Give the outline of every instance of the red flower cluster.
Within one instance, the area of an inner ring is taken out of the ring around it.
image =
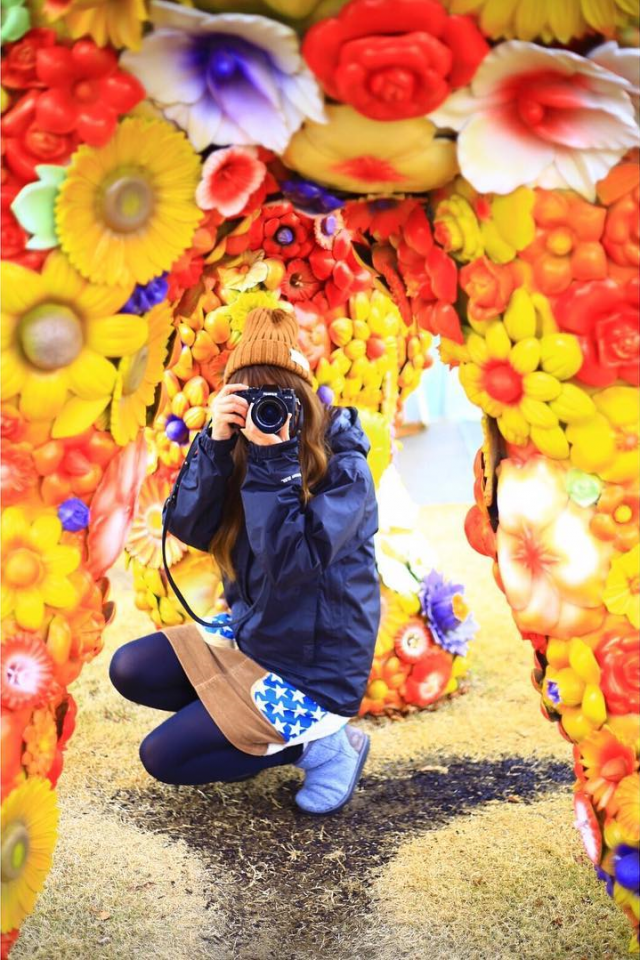
[[[572,285],[554,304],[554,314],[561,328],[577,335],[584,358],[582,366],[576,375],[578,379],[592,386],[605,387],[614,383],[619,377],[636,386],[640,384],[640,284],[637,277],[622,286],[612,279]]]
[[[296,213],[291,203],[287,201],[266,204],[249,231],[249,249],[264,249],[266,256],[289,260],[308,257],[315,244],[312,221]]]
[[[119,69],[117,55],[113,49],[97,46],[91,39],[80,39],[72,47],[50,46],[39,50],[36,59],[36,75],[47,89],[39,95],[36,106],[36,119],[42,130],[58,134],[69,134],[76,131],[80,140],[96,147],[106,144],[114,133],[119,115],[129,112],[143,99],[145,90],[137,78]]]
[[[39,93],[34,89],[28,92],[3,115],[0,125],[4,148],[4,155],[7,167],[22,184],[38,179],[35,167],[39,164],[63,164],[67,162],[79,143],[78,133],[58,134],[43,130],[36,120],[36,106]]]
[[[414,316],[422,328],[463,343],[463,337],[458,317],[452,305],[457,298],[457,268],[455,262],[434,240],[430,224],[422,204],[416,199],[394,200],[388,197],[368,202],[353,202],[346,207],[345,217],[348,227],[356,232],[361,242],[384,241],[372,244],[372,261],[377,272],[384,280],[407,325],[412,324]]]
[[[316,246],[306,261],[298,257],[287,264],[287,273],[282,286],[282,292],[286,299],[293,303],[305,301],[313,303],[320,310],[332,309],[346,302],[348,298],[357,292],[368,289],[372,281],[371,274],[356,258],[349,234],[345,231],[340,231],[336,235],[330,249]]]
[[[38,77],[36,71],[37,56],[39,51],[54,46],[56,42],[56,32],[51,29],[33,29],[17,42],[7,44],[3,51],[3,60],[2,83],[5,88],[11,90],[24,90],[34,87],[42,87],[43,83]]]
[[[21,227],[10,208],[10,206],[23,184],[22,180],[18,181],[4,166],[1,173],[2,182],[0,189],[0,211],[2,254],[3,259],[10,260],[35,271],[39,270],[47,254],[47,251],[32,251],[25,248],[30,235]]]
[[[28,90],[2,117],[2,128],[7,166],[22,183],[37,179],[35,165],[45,163],[64,164],[81,141],[99,147],[108,142],[114,132],[119,115],[130,111],[144,96],[144,89],[135,77],[119,69],[116,51],[98,46],[90,39],[79,40],[71,47],[55,44],[55,32],[48,30],[33,30],[18,43],[8,45],[4,61],[3,84],[10,90]]]
[[[323,20],[311,28],[305,37],[302,48],[303,55],[328,94],[335,99],[352,105],[362,114],[377,120],[388,121],[424,115],[436,109],[456,87],[467,85],[490,48],[472,19],[465,16],[449,16],[436,0],[350,0],[336,17]]]

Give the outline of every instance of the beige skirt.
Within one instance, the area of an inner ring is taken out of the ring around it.
[[[206,641],[195,622],[162,628],[203,705],[223,734],[238,749],[251,755],[263,755],[278,752],[286,747],[329,735],[347,723],[349,718],[329,712],[278,675],[266,669],[242,652],[234,641],[209,634]]]

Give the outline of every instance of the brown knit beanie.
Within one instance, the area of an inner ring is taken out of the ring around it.
[[[313,382],[309,362],[299,349],[298,342],[298,324],[294,313],[278,308],[257,307],[247,314],[242,335],[229,357],[224,374],[224,384],[238,368],[258,364],[267,364],[284,368],[301,375],[311,386]]]

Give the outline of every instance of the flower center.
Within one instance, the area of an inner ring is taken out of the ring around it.
[[[118,172],[105,188],[102,199],[102,215],[108,227],[117,233],[133,233],[146,225],[154,210],[154,192],[146,177],[140,172]]]
[[[7,560],[5,568],[5,575],[8,581],[12,586],[20,588],[30,587],[39,581],[42,575],[42,565],[38,556],[32,551],[26,548],[18,548],[11,553]]]
[[[209,72],[212,77],[217,80],[227,80],[234,74],[238,66],[238,60],[236,55],[231,51],[223,48],[219,48],[213,53],[209,62]]]
[[[548,250],[555,255],[561,256],[567,255],[573,249],[573,239],[570,231],[565,228],[559,228],[550,232],[547,238],[546,245]]]
[[[465,620],[469,613],[469,609],[464,600],[460,594],[454,594],[452,598],[452,611],[456,618],[461,622]]]
[[[638,447],[638,433],[627,433],[623,430],[617,431],[615,440],[617,449],[622,452],[630,452],[634,450]]]
[[[135,392],[140,386],[144,378],[148,363],[149,351],[148,344],[144,344],[136,353],[132,358],[128,358],[127,366],[123,378],[123,395],[129,395]]]
[[[374,72],[369,81],[369,90],[377,97],[387,102],[407,102],[414,96],[415,80],[412,72],[404,68],[395,66]]]
[[[283,226],[278,229],[275,234],[275,238],[277,243],[282,246],[287,246],[294,242],[295,236],[293,231],[290,227]]]
[[[79,355],[83,345],[83,334],[81,322],[77,316],[69,307],[56,303],[46,303],[35,308],[24,315],[20,323],[19,338],[22,350],[32,365],[39,369],[46,371],[55,370],[68,365]]]
[[[541,122],[545,115],[545,110],[543,105],[531,97],[523,96],[517,100],[518,111],[520,116],[526,125],[531,126],[535,126]]]
[[[487,366],[484,377],[484,387],[491,397],[507,404],[514,404],[520,400],[523,392],[521,375],[507,362],[496,362]]]
[[[336,232],[338,224],[337,218],[333,215],[330,215],[322,219],[321,225],[321,229],[323,234],[327,236],[332,236]]]
[[[632,517],[632,509],[626,504],[622,504],[617,507],[613,514],[614,519],[617,523],[624,524],[629,522]]]
[[[406,179],[405,175],[396,169],[391,162],[372,155],[362,155],[334,164],[331,168],[336,172],[349,177],[367,182],[400,182]]]
[[[75,99],[81,102],[86,103],[96,100],[98,92],[96,86],[88,80],[81,80],[74,85],[73,92]]]
[[[15,880],[19,877],[24,869],[28,857],[30,844],[28,831],[23,823],[12,823],[5,829],[2,845],[2,854],[1,865],[3,882]]]
[[[630,579],[628,588],[631,595],[638,595],[640,592],[640,576],[636,575]]]

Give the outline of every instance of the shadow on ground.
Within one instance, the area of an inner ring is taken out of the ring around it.
[[[212,870],[224,878],[234,905],[227,914],[228,926],[221,948],[234,942],[234,956],[257,958],[271,954],[279,940],[281,958],[338,956],[341,945],[356,944],[359,927],[369,911],[372,882],[377,871],[395,855],[401,840],[466,816],[490,801],[530,802],[559,789],[565,791],[574,779],[570,767],[563,762],[508,757],[480,762],[457,756],[444,764],[440,755],[435,763],[419,767],[390,766],[383,776],[364,776],[350,804],[335,815],[320,817],[303,814],[292,801],[301,779],[286,770],[264,772],[246,783],[175,787],[159,784],[143,792],[118,790],[109,799],[144,829],[163,832],[184,840],[210,863]],[[271,903],[271,914],[259,906]]]

